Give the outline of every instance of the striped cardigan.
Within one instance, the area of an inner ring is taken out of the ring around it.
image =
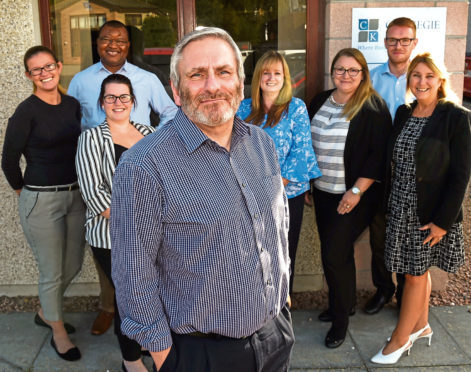
[[[91,246],[111,249],[111,245],[109,229],[109,220],[101,215],[111,205],[112,180],[115,170],[115,152],[111,134],[108,124],[106,120],[98,126],[85,131],[79,136],[76,158],[76,165],[78,180],[82,197],[87,206],[86,217],[86,240]],[[143,136],[145,136],[155,131],[154,127],[130,122]]]

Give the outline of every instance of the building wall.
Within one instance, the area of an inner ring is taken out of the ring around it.
[[[352,13],[352,8],[409,7],[446,7],[447,11],[445,47],[445,64],[450,74],[451,88],[462,98],[464,75],[464,66],[466,46],[468,19],[468,2],[460,0],[440,1],[399,1],[395,2],[383,1],[327,0],[326,13],[326,20],[325,87],[331,87],[332,83],[329,74],[329,69],[334,56],[342,48],[351,47]],[[368,240],[368,234],[366,231],[356,244],[355,251],[355,256],[357,271],[357,280],[358,288],[367,288],[372,289],[370,266],[371,255]],[[432,269],[433,288],[439,290],[445,288],[447,281],[447,275],[444,271]]]
[[[31,85],[24,75],[22,63],[23,55],[27,48],[40,43],[37,0],[18,1],[14,0],[2,0],[0,4],[0,22],[1,26],[0,39],[0,98],[0,147],[2,147],[8,119],[13,113],[17,105],[32,93]],[[466,1],[451,1],[433,2],[405,1],[392,3],[377,1],[350,1],[328,0],[326,10],[326,70],[325,75],[326,87],[330,84],[328,69],[334,55],[340,49],[351,45],[351,9],[355,7],[372,7],[447,6],[446,58],[445,62],[452,75],[452,85],[456,92],[461,96],[463,81],[463,73],[466,42],[468,5]],[[0,179],[0,204],[2,211],[0,215],[0,295],[8,295],[12,296],[37,294],[37,267],[31,251],[25,241],[19,222],[17,210],[17,197],[7,183],[2,173]],[[298,291],[320,289],[324,287],[319,252],[320,250],[312,207],[306,207],[296,265],[294,289]],[[87,247],[85,260],[81,274],[76,278],[68,294],[97,294],[97,287],[95,270]],[[357,273],[360,288],[371,288],[369,265],[370,257],[367,232],[359,240],[356,249]]]
[[[37,3],[36,0],[17,1],[13,0],[2,0],[0,4],[0,67],[0,107],[0,148],[3,148],[4,137],[8,119],[13,113],[18,104],[29,96],[32,92],[31,84],[24,75],[23,58],[24,52],[30,47],[40,43]],[[31,251],[24,238],[19,222],[17,210],[17,197],[8,184],[2,172],[0,178],[0,204],[2,212],[0,216],[0,295],[26,295],[37,294],[37,266]],[[85,265],[76,281],[75,289],[80,290],[85,283],[93,283],[97,280],[90,257],[87,253]],[[88,293],[96,293],[96,284],[86,286]]]

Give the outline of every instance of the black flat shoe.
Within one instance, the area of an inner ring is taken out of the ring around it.
[[[332,322],[333,320],[333,318],[328,308],[327,310],[326,310],[322,312],[318,315],[318,319],[323,322]],[[352,308],[349,314],[349,316],[351,316],[355,315],[355,308]]]
[[[65,353],[61,353],[57,350],[53,337],[51,337],[51,345],[59,357],[65,360],[70,361],[75,361],[80,359],[81,358],[81,354],[78,348],[74,347],[70,349],[66,352]]]
[[[325,339],[325,346],[329,348],[337,348],[342,345],[345,340],[346,336],[346,329],[344,330],[334,329],[336,328],[332,327],[331,328],[328,332]]]
[[[364,312],[367,314],[372,315],[377,313],[391,300],[392,296],[393,295],[389,296],[384,295],[381,291],[377,291],[373,297],[367,302],[364,308]]]
[[[41,318],[37,312],[34,319],[34,323],[37,325],[48,328],[52,330],[51,326],[44,322]],[[75,333],[76,330],[74,326],[73,326],[68,323],[64,323],[64,327],[67,333],[70,334]]]

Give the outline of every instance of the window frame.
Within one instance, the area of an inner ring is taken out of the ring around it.
[[[324,89],[325,71],[324,60],[325,62],[325,18],[326,0],[308,0],[306,4],[306,90],[305,102],[308,104],[315,95]],[[175,0],[177,5],[178,38],[179,40],[187,33],[195,29],[196,25],[195,0]],[[40,21],[41,39],[43,45],[53,49],[51,29],[51,20],[49,0],[38,0]]]

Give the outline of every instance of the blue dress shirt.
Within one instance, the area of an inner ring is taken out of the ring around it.
[[[160,117],[160,123],[162,124],[172,119],[178,109],[166,92],[161,82],[154,74],[144,70],[126,61],[125,63],[117,73],[127,76],[130,80],[132,84],[137,103],[134,107],[131,113],[131,120],[145,125],[150,125],[150,113],[152,108]],[[102,123],[105,119],[105,114],[98,102],[99,94],[102,82],[106,77],[112,73],[105,68],[101,62],[99,62],[76,74],[73,78],[68,89],[68,95],[75,97],[80,103],[82,111],[82,131],[95,127]]]
[[[279,123],[272,127],[264,127],[267,118],[267,114],[261,126],[274,141],[281,170],[282,177],[290,181],[285,188],[288,198],[293,198],[307,191],[310,187],[309,180],[320,177],[321,172],[318,166],[312,143],[310,127],[310,122],[306,107],[302,100],[293,97],[289,105],[288,112],[283,115]],[[248,117],[252,110],[252,99],[246,99],[242,101],[237,114],[244,120]]]
[[[151,351],[160,351],[172,346],[171,331],[180,334],[195,332],[214,333],[235,338],[251,335],[279,313],[287,301],[289,276],[289,262],[287,236],[289,221],[287,197],[284,192],[273,140],[262,130],[248,125],[238,118],[234,119],[230,152],[211,140],[179,110],[173,120],[139,142],[123,154],[113,179],[110,227],[112,247],[112,273],[124,333]]]
[[[374,88],[386,102],[392,118],[393,120],[397,109],[399,106],[405,103],[406,85],[406,74],[402,75],[398,78],[390,72],[388,61],[383,64],[378,66],[371,71],[371,80]]]

